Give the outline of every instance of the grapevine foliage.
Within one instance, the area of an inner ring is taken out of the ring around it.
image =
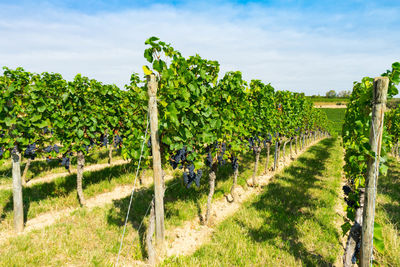
[[[351,224],[355,219],[356,210],[360,207],[359,199],[360,200],[361,189],[365,187],[367,171],[367,161],[369,157],[374,157],[374,153],[369,144],[369,139],[371,124],[371,119],[373,91],[373,79],[369,77],[365,77],[359,82],[355,82],[352,93],[348,102],[342,131],[343,141],[343,145],[345,149],[345,164],[344,169],[347,180],[347,184],[343,188],[347,205],[346,209],[347,213],[347,221],[342,227],[344,235],[350,230]],[[398,136],[399,115],[399,111],[393,110],[385,115],[386,125],[383,130],[382,146],[380,164],[379,169],[381,173],[385,174],[387,170],[386,161],[386,156],[391,144],[397,140]],[[389,78],[388,100],[398,93],[396,86],[400,81],[400,63],[393,63],[392,68],[382,75]],[[379,239],[373,242],[379,244]]]

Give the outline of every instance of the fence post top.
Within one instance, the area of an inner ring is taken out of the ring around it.
[[[374,103],[377,104],[386,103],[387,98],[388,86],[389,82],[389,78],[387,77],[378,77],[374,78],[374,86],[373,93]]]
[[[148,93],[150,97],[155,96],[156,96],[157,92],[157,85],[156,76],[153,74],[151,74],[146,76],[147,79]]]

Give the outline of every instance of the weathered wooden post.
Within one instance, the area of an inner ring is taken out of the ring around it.
[[[153,241],[153,236],[155,228],[155,217],[154,204],[154,200],[152,200],[151,203],[151,208],[149,216],[149,220],[147,232],[146,237],[146,245],[148,257],[148,265],[152,266],[156,266],[156,255],[154,249],[152,239]]]
[[[159,139],[158,126],[158,120],[157,97],[156,98],[158,84],[156,80],[156,76],[153,74],[147,76],[147,81],[149,100],[150,129],[151,133],[152,154],[153,162],[154,182],[155,204],[155,238],[157,258],[162,257],[164,253],[165,249],[164,244],[164,205],[163,200],[164,194],[162,174],[161,160]]]
[[[267,145],[267,154],[265,166],[264,170],[264,174],[266,174],[268,171],[269,160],[270,154],[270,147],[271,143],[268,141],[266,145]]]
[[[21,171],[20,169],[21,155],[16,146],[12,152],[12,167],[13,189],[13,195],[14,217],[14,223],[15,231],[18,233],[22,232],[24,228],[24,218],[22,188]]]
[[[274,160],[274,164],[273,171],[277,171],[278,167],[279,167],[278,163],[279,155],[279,140],[276,140],[275,143],[275,147]]]
[[[379,77],[374,79],[373,98],[372,121],[370,132],[369,142],[372,150],[375,154],[374,158],[370,157],[368,160],[367,175],[365,183],[366,186],[365,191],[365,203],[363,211],[363,218],[361,243],[360,266],[367,267],[371,265],[373,250],[373,236],[374,224],[375,206],[377,185],[377,181],[379,174],[379,163],[381,148],[384,118],[384,114],[386,106],[387,95],[389,80],[387,77]]]

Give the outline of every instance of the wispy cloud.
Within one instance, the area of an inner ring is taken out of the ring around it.
[[[12,67],[22,66],[31,71],[38,72],[46,71],[59,72],[70,80],[77,72],[107,83],[115,83],[120,86],[128,83],[131,72],[141,72],[141,66],[146,64],[143,55],[145,38],[155,35],[168,42],[188,56],[197,53],[206,58],[219,60],[223,72],[231,70],[241,70],[247,80],[256,78],[272,84],[276,89],[283,90],[303,91],[307,94],[322,94],[330,89],[341,90],[351,89],[352,82],[366,75],[375,76],[389,68],[392,62],[400,60],[400,38],[399,7],[377,7],[373,5],[345,10],[321,11],[321,7],[283,8],[254,3],[250,4],[221,2],[217,5],[207,4],[157,4],[116,9],[109,11],[103,9],[97,12],[90,13],[67,7],[57,7],[44,2],[35,7],[26,3],[19,6],[0,5],[0,64]]]

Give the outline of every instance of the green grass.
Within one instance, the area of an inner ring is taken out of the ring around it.
[[[71,216],[67,216],[49,227],[9,239],[5,243],[0,245],[0,266],[49,265],[113,265],[118,251],[119,241],[130,197],[125,197],[110,204],[90,211],[84,208],[79,208]],[[176,177],[166,183],[167,188],[165,194],[165,219],[166,229],[172,229],[186,221],[194,219],[205,211],[208,189],[207,172],[202,179],[200,188],[194,188],[186,189],[183,185],[180,171],[166,170]],[[75,186],[75,176],[57,179],[48,185],[35,185],[30,189],[24,189],[24,200],[28,218],[32,218],[44,212],[67,207],[78,207]],[[143,246],[143,236],[147,223],[146,211],[153,195],[153,188],[142,188],[134,195],[125,244],[122,253],[122,258],[129,262],[136,259],[143,260],[146,256]],[[132,184],[133,175],[131,171],[122,169],[127,167],[122,166],[105,169],[99,172],[85,173],[84,186],[84,192],[87,198],[112,189],[119,184]],[[228,164],[218,169],[214,201],[223,197],[230,192],[232,172],[231,166]],[[246,180],[252,176],[255,156],[251,153],[247,153],[240,161],[240,175],[237,182],[246,188]],[[3,230],[12,226],[12,204],[11,191],[5,197],[0,194],[0,206],[3,223]],[[262,151],[259,167],[258,174],[263,172],[266,152]],[[138,234],[138,226],[145,217],[143,226]],[[271,154],[270,166],[273,164]]]
[[[332,139],[326,139],[310,149],[281,174],[274,178],[264,190],[262,194],[244,203],[244,205],[236,214],[219,225],[210,243],[204,245],[192,255],[169,259],[164,262],[164,266],[310,266],[328,266],[335,263],[341,251],[340,238],[340,226],[341,220],[335,211],[340,187],[341,171],[343,162],[338,140]]]
[[[333,127],[335,131],[338,135],[341,135],[342,131],[342,126],[344,122],[345,113],[346,109],[340,108],[320,108],[327,114],[329,121],[330,119],[333,123]]]
[[[36,184],[30,187],[23,188],[23,199],[25,220],[31,219],[43,213],[56,210],[73,207],[78,207],[79,203],[77,199],[76,182],[76,175],[74,174],[65,177],[61,177],[56,179],[51,182],[47,183]],[[127,164],[110,167],[97,171],[84,173],[84,179],[83,190],[86,198],[92,197],[98,194],[111,191],[117,186],[132,183],[132,168]],[[0,190],[0,229],[3,230],[12,227],[13,209],[12,190]]]
[[[60,177],[48,183],[41,183],[23,188],[23,199],[25,220],[32,219],[43,213],[61,209],[78,207],[79,203],[77,199],[76,182],[76,175],[72,174],[64,177]],[[208,174],[206,171],[202,180],[202,184],[199,189],[192,187],[188,192],[180,181],[174,183],[175,189],[165,198],[172,203],[166,203],[166,207],[171,206],[170,213],[177,215],[176,220],[171,220],[172,224],[177,225],[179,222],[193,218],[198,215],[200,205],[205,205],[208,191]],[[108,167],[101,170],[84,173],[83,191],[86,198],[93,197],[99,194],[112,191],[118,186],[132,183],[135,171],[128,163],[123,165]],[[13,212],[12,189],[0,190],[0,229],[8,229],[12,228]],[[223,197],[230,192],[232,171],[230,164],[220,167],[217,174],[218,182],[216,187],[214,199],[218,199]],[[254,156],[252,153],[246,153],[241,160],[240,173],[238,179],[238,184],[246,188],[246,180],[252,176]],[[262,150],[258,172],[259,175],[263,172],[266,152]],[[116,204],[121,206],[126,205],[129,198],[118,200]],[[178,170],[174,172],[169,168],[166,172],[173,173],[176,177],[181,177],[181,172]],[[179,206],[179,202],[185,201],[186,209],[183,213]],[[272,155],[270,155],[270,167],[273,164]],[[148,195],[152,194],[152,190],[146,190]],[[289,154],[289,144],[286,148],[286,153]],[[195,197],[187,197],[188,194]],[[173,203],[176,200],[178,204]]]
[[[382,230],[385,246],[385,250],[383,254],[375,252],[375,256],[380,266],[400,266],[400,162],[393,158],[389,160],[389,169],[387,175],[379,177],[377,202],[376,213],[376,222],[382,225],[383,231]]]

